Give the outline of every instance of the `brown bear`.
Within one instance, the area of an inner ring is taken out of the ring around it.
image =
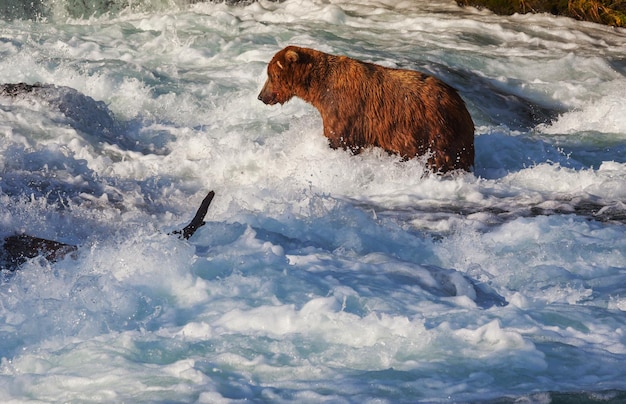
[[[268,78],[257,99],[267,104],[285,103],[295,95],[318,109],[323,120],[324,132],[332,148],[349,149],[357,155],[364,147],[376,146],[407,159],[429,154],[428,163],[432,170],[446,172],[457,169],[470,170],[474,162],[474,123],[462,99],[454,89],[437,78],[416,71],[388,68],[375,64],[363,62],[343,56],[337,56],[306,48],[289,46],[275,54],[267,68]]]

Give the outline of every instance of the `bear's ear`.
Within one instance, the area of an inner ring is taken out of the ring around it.
[[[293,50],[288,50],[285,54],[285,59],[288,63],[292,63],[296,62],[299,58],[299,56],[297,52]]]

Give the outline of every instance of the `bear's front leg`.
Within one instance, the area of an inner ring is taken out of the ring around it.
[[[329,142],[329,146],[333,149],[341,148],[345,150],[350,150],[354,154],[359,154],[363,146],[359,144],[355,144],[354,140],[347,129],[347,128],[335,125],[331,127],[332,126],[324,125],[324,135],[328,138]]]
[[[328,139],[329,143],[329,146],[333,149],[337,149],[341,147],[345,149],[346,147],[342,136],[338,135],[338,133],[335,129],[328,127],[330,126],[325,125],[324,128],[324,136]]]

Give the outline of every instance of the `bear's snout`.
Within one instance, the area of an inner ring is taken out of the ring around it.
[[[265,104],[272,105],[276,103],[275,98],[275,94],[271,93],[269,95],[262,92],[258,95],[257,99],[261,101],[265,103]]]
[[[272,92],[268,93],[265,93],[261,92],[258,97],[258,99],[268,105],[273,105],[277,103],[277,94]]]
[[[268,79],[257,98],[261,101],[268,105],[274,105],[279,102],[278,99],[278,94],[273,88],[271,84]]]

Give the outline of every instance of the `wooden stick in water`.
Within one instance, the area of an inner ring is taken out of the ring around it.
[[[6,237],[3,241],[2,250],[0,250],[0,269],[7,269],[14,272],[22,264],[29,259],[41,256],[51,262],[63,259],[67,255],[78,251],[78,246],[32,236],[24,234]],[[204,219],[208,211],[208,209],[215,195],[215,191],[210,191],[202,202],[194,217],[188,225],[181,230],[177,230],[170,233],[179,235],[186,240],[193,236],[197,229],[201,227],[205,224]]]

